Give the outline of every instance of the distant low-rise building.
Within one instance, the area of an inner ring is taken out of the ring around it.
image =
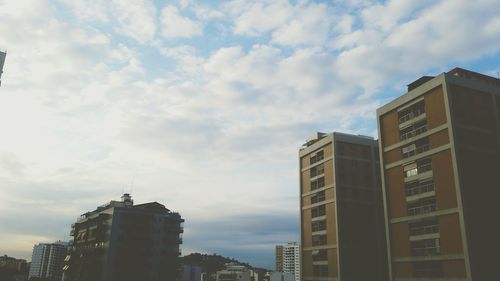
[[[184,221],[178,213],[172,212],[163,205],[157,202],[135,205],[129,194],[124,194],[121,201],[112,201],[90,212],[83,214],[72,226],[71,236],[74,237],[71,248],[64,267],[64,281],[153,281],[176,280],[179,274],[179,261],[182,227]]]
[[[216,276],[216,281],[251,281],[251,272],[249,269],[242,265],[238,265],[233,263],[227,263],[224,270],[217,271]]]
[[[271,272],[270,275],[269,281],[294,281],[295,279],[295,278],[294,274],[290,273],[278,272]]]
[[[28,267],[28,264],[26,260],[22,259],[18,259],[4,255],[5,256],[0,256],[0,268],[4,268],[15,271],[16,272],[23,272],[27,271]]]
[[[33,250],[31,266],[29,272],[28,278],[45,278],[52,281],[60,281],[62,277],[62,269],[64,265],[64,261],[66,254],[67,256],[68,247],[67,243],[61,242],[59,241],[55,243],[41,243],[34,246]]]

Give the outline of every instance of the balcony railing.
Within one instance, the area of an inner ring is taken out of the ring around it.
[[[425,110],[423,109],[418,109],[420,110],[412,111],[404,115],[399,118],[399,124],[403,123],[419,116],[425,113]]]
[[[412,228],[409,229],[410,236],[416,236],[421,235],[438,233],[439,231],[439,226],[437,225],[427,225],[425,226],[424,226]]]
[[[437,210],[437,208],[435,204],[429,204],[427,205],[421,206],[408,209],[408,215],[413,216],[417,215],[422,214],[433,212]]]
[[[429,144],[425,144],[427,145],[424,145],[417,147],[413,150],[411,150],[405,153],[402,153],[402,157],[405,158],[407,158],[424,152],[429,150],[430,147]]]
[[[421,134],[427,131],[427,124],[425,124],[420,126],[419,126],[410,131],[405,133],[401,133],[400,138],[401,140],[405,140]]]
[[[424,172],[432,170],[432,164],[431,162],[427,162],[422,164],[417,167],[419,175],[420,174]]]
[[[412,249],[412,255],[415,256],[424,256],[439,255],[440,253],[440,248],[438,247],[434,247],[430,248],[416,248]]]
[[[429,192],[434,190],[434,183],[432,182],[429,182],[425,183],[421,183],[415,186],[409,187],[406,190],[406,196],[411,196],[423,193]]]

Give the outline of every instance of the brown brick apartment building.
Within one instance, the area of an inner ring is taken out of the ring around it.
[[[382,177],[390,274],[391,280],[470,280],[479,281],[500,280],[500,79],[461,69],[456,68],[435,77],[423,77],[409,85],[407,93],[377,110]]]
[[[299,150],[300,165],[301,253],[303,281],[356,280],[387,280],[386,252],[380,179],[378,143],[373,138],[337,133],[326,134],[318,133]]]

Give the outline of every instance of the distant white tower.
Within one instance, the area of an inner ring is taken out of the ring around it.
[[[300,281],[301,272],[300,271],[301,266],[300,261],[300,245],[295,242],[288,242],[286,245],[282,246],[282,271],[285,273],[290,273],[294,275],[294,281]]]

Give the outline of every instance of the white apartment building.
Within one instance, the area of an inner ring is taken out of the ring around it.
[[[291,273],[294,277],[294,281],[301,281],[301,274],[300,267],[301,269],[300,256],[300,245],[296,242],[289,242],[285,245],[281,245],[276,247],[277,266],[276,267],[282,270],[283,273]]]

